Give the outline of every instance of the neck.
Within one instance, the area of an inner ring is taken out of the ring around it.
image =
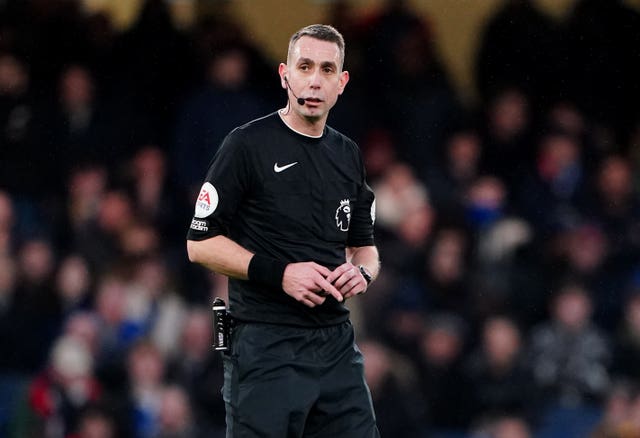
[[[308,136],[317,137],[322,135],[326,124],[327,116],[317,117],[319,118],[306,117],[300,114],[289,106],[280,110],[279,113],[284,122],[293,130]]]

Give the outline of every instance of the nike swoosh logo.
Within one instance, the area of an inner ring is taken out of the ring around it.
[[[294,162],[283,166],[278,166],[278,163],[275,163],[273,168],[276,173],[279,173],[297,164],[298,164],[298,162]]]

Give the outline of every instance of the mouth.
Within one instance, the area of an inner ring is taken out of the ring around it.
[[[322,103],[323,101],[322,99],[314,97],[308,97],[310,98],[305,98],[305,100],[307,103],[316,104]]]

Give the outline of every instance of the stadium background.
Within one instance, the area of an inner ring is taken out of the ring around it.
[[[377,238],[383,262],[383,272],[368,294],[350,303],[383,436],[524,438],[529,437],[626,437],[640,434],[640,177],[640,1],[605,0],[258,1],[118,0],[3,0],[0,11],[0,437],[224,437],[220,358],[210,351],[210,304],[214,295],[225,295],[225,279],[188,264],[183,241],[204,170],[220,139],[235,125],[284,105],[276,74],[291,31],[313,22],[333,23],[345,34],[351,83],[330,117],[330,123],[360,142],[378,201]]]

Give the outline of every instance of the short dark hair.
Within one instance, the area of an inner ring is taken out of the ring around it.
[[[334,43],[338,46],[340,54],[340,69],[343,65],[345,56],[345,44],[344,39],[341,33],[331,25],[317,24],[312,24],[299,30],[291,36],[289,43],[287,55],[287,59],[289,59],[294,45],[301,37],[306,36],[320,40]]]

